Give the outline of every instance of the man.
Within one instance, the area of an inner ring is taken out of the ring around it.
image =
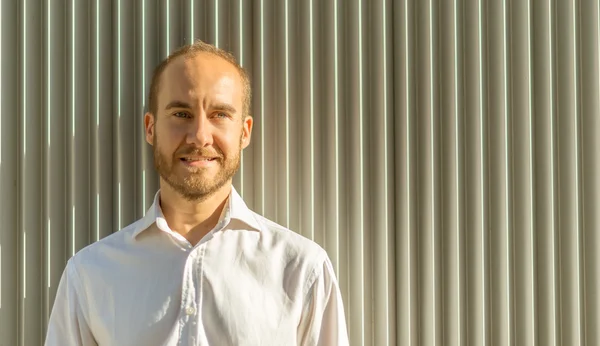
[[[231,55],[203,42],[197,42],[177,50],[156,68],[150,90],[149,111],[144,118],[146,141],[153,146],[155,166],[160,176],[160,189],[145,217],[117,232],[83,249],[70,259],[61,279],[49,323],[46,346],[90,345],[348,345],[348,340],[341,296],[331,263],[325,251],[315,243],[250,211],[232,186],[232,178],[239,166],[241,150],[249,145],[253,122],[249,114],[251,93],[248,76]]]

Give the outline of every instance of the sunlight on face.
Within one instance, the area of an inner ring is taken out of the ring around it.
[[[158,114],[152,119],[147,119],[147,138],[153,146],[155,166],[162,180],[182,196],[189,200],[203,200],[230,182],[239,168],[241,150],[248,145],[252,123],[251,117],[244,117],[242,113],[243,105],[243,85],[239,73],[234,66],[223,59],[207,53],[199,53],[192,56],[180,57],[174,60],[163,72],[158,97]],[[153,132],[148,130],[153,127]]]

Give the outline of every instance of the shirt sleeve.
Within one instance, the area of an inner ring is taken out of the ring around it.
[[[58,288],[52,311],[50,317],[45,342],[45,346],[97,346],[89,326],[86,316],[87,311],[83,307],[85,303],[85,296],[82,296],[81,282],[78,276],[73,262],[70,259],[62,275]]]
[[[323,263],[321,273],[317,276],[308,292],[301,319],[298,329],[298,345],[305,346],[345,346],[349,345],[344,309],[341,294],[334,270],[328,257]]]

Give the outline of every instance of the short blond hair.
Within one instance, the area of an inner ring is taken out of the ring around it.
[[[160,79],[163,72],[172,61],[181,56],[191,56],[203,52],[209,53],[224,59],[236,67],[242,80],[243,86],[243,117],[250,115],[251,101],[251,86],[249,77],[244,68],[240,65],[232,54],[224,50],[197,39],[194,43],[182,46],[173,52],[158,65],[154,70],[151,82],[149,96],[149,112],[156,116],[158,109],[158,94],[160,87]]]

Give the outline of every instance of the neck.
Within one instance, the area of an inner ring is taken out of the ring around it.
[[[231,191],[231,183],[227,184],[209,196],[199,201],[191,201],[185,198],[175,191],[165,182],[161,178],[160,185],[160,205],[166,221],[170,228],[183,236],[193,245],[197,243],[209,232],[215,227],[219,220],[220,215],[228,200],[228,197]]]

